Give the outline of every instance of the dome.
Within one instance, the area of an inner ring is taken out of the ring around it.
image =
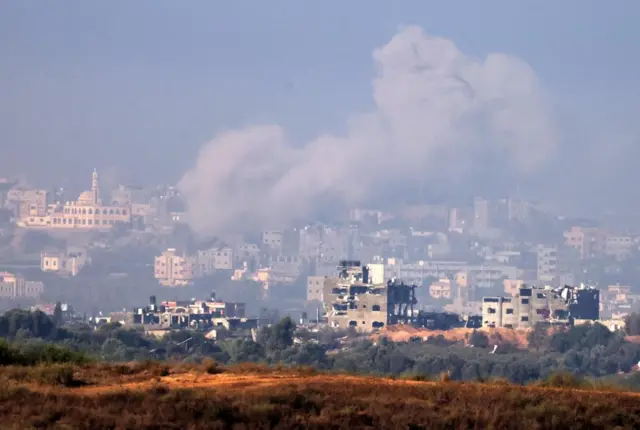
[[[91,204],[93,203],[93,196],[91,192],[89,191],[84,191],[86,192],[81,193],[78,199],[79,204],[80,203]]]

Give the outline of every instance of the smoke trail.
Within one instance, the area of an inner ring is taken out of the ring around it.
[[[184,175],[179,185],[188,205],[190,222],[195,230],[206,235],[252,227],[285,225],[293,219],[311,215],[328,201],[350,207],[371,200],[381,189],[397,194],[413,189],[415,183],[420,180],[449,181],[457,187],[475,186],[478,177],[497,168],[514,177],[532,174],[552,155],[556,147],[555,134],[534,72],[525,62],[505,54],[490,54],[482,61],[463,55],[450,40],[427,35],[419,27],[409,27],[399,32],[391,41],[372,53],[378,72],[373,81],[374,110],[350,118],[348,132],[343,136],[324,135],[303,145],[294,145],[288,141],[284,130],[277,125],[257,126],[222,134],[203,146],[194,167]]]

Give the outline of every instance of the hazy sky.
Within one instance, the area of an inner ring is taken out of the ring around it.
[[[387,43],[406,25],[417,25],[430,35],[450,39],[464,55],[481,59],[494,52],[509,54],[531,65],[553,109],[553,119],[561,125],[564,151],[578,151],[589,160],[604,160],[610,164],[627,162],[599,176],[621,181],[636,169],[631,159],[639,155],[640,62],[640,1],[621,1],[417,1],[392,2],[372,0],[330,1],[124,1],[92,2],[84,0],[59,2],[8,0],[0,3],[0,176],[25,175],[35,181],[74,181],[88,177],[94,166],[123,180],[147,183],[164,180],[177,181],[194,164],[200,147],[223,131],[248,125],[278,123],[294,141],[304,141],[325,133],[341,134],[352,114],[369,111],[374,104],[371,84],[377,70],[371,52]],[[605,145],[610,158],[603,158]],[[570,191],[576,184],[568,181]]]

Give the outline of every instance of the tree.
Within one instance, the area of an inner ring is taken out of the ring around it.
[[[293,345],[293,339],[296,326],[288,315],[276,324],[269,327],[265,327],[260,331],[258,341],[264,348],[268,357],[278,357],[282,351]]]
[[[474,330],[470,338],[470,344],[474,346],[475,347],[485,348],[489,346],[489,340],[488,336],[484,333],[480,331],[476,330]]]
[[[634,312],[634,313],[626,316],[624,320],[625,321],[626,331],[628,335],[632,336],[636,336],[640,335],[640,314]]]
[[[63,322],[63,314],[62,307],[60,302],[57,302],[54,309],[53,318],[54,325],[57,327],[61,326]]]

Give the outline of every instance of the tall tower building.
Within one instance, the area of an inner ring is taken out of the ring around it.
[[[94,169],[92,176],[92,203],[95,205],[101,204],[99,202],[99,187],[98,174],[96,169]]]

